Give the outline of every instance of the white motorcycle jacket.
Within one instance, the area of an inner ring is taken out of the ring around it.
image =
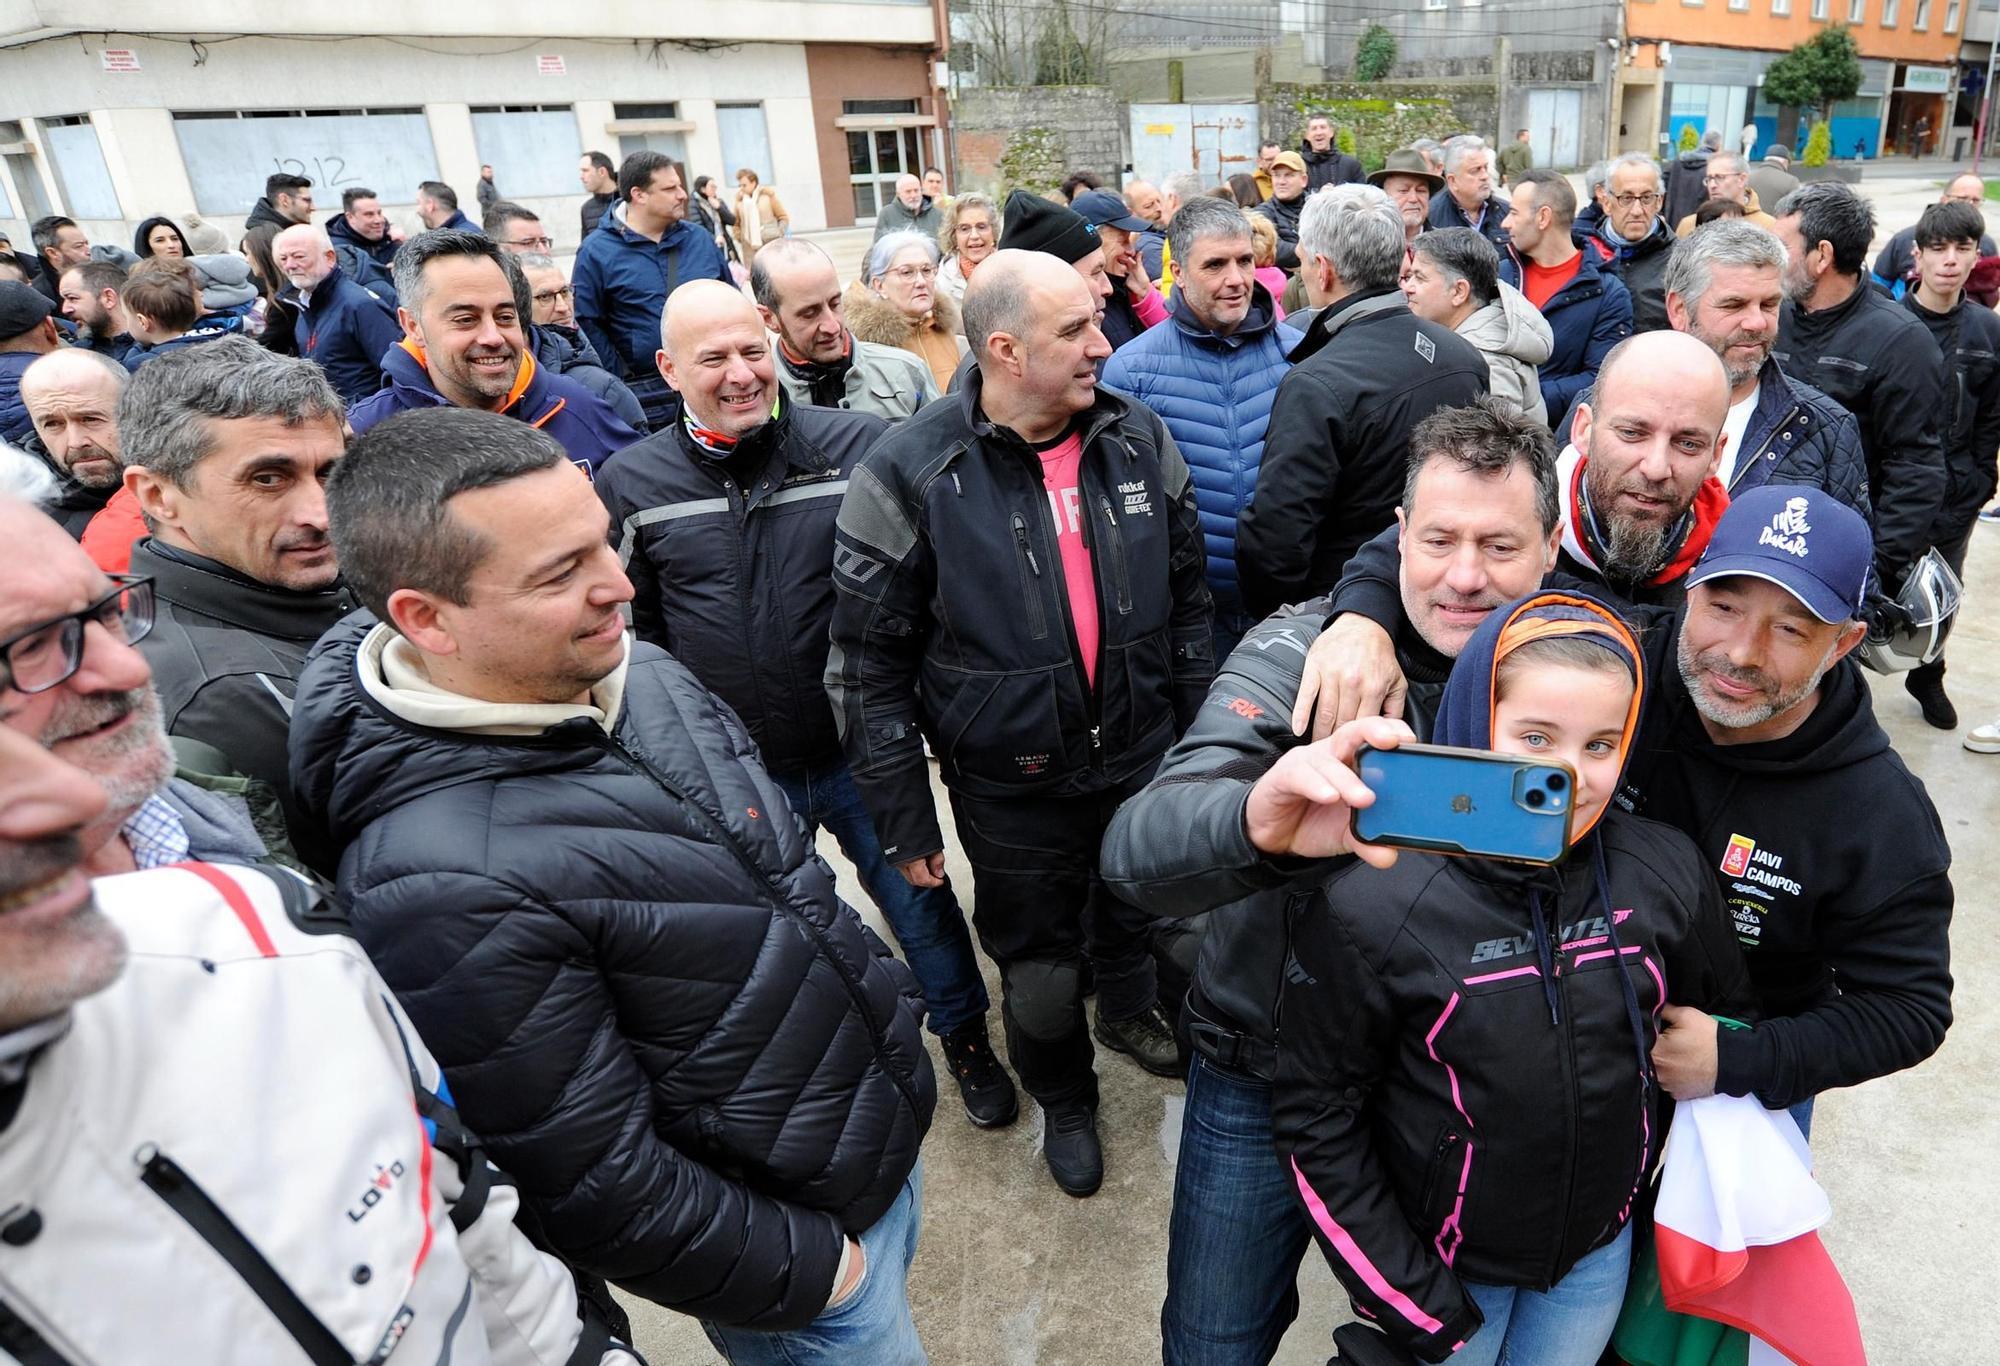
[[[251,1363],[261,1366],[450,1362],[454,1366],[602,1366],[638,1360],[610,1340],[600,1315],[583,1316],[569,1269],[534,1247],[514,1223],[518,1199],[455,1122],[438,1068],[362,951],[305,883],[284,873],[190,864],[98,880],[96,902],[127,937],[130,958],[120,979],[55,1022],[0,1106],[0,1358],[35,1366],[133,1366],[137,1363]]]

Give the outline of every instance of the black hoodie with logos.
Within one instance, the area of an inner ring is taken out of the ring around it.
[[[1717,1090],[1778,1107],[1913,1066],[1937,1050],[1952,1019],[1948,931],[1953,903],[1948,845],[1934,806],[1875,718],[1867,682],[1851,659],[1826,674],[1816,709],[1792,735],[1762,743],[1719,745],[1710,740],[1675,664],[1680,619],[1661,620],[1647,636],[1648,674],[1655,681],[1618,802],[1630,810],[1675,827],[1693,838],[1721,887],[1749,965],[1761,1020],[1752,1030],[1720,1030]]]

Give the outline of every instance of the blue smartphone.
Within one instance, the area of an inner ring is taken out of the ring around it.
[[[1576,786],[1574,771],[1565,763],[1472,749],[1414,743],[1387,750],[1364,747],[1356,757],[1356,771],[1375,795],[1374,805],[1354,811],[1354,836],[1363,842],[1433,853],[1482,857],[1538,864],[1554,864],[1567,853]]]

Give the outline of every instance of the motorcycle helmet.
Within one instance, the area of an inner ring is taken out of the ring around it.
[[[1916,562],[1886,610],[1871,614],[1870,631],[1858,651],[1863,666],[1887,674],[1907,671],[1933,662],[1940,656],[1962,599],[1961,581],[1934,548]]]

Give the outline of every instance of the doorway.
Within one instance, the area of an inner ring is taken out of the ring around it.
[[[1530,133],[1530,146],[1535,165],[1539,167],[1568,168],[1579,164],[1579,136],[1582,117],[1582,93],[1576,90],[1558,89],[1530,89],[1528,95],[1526,124]]]

